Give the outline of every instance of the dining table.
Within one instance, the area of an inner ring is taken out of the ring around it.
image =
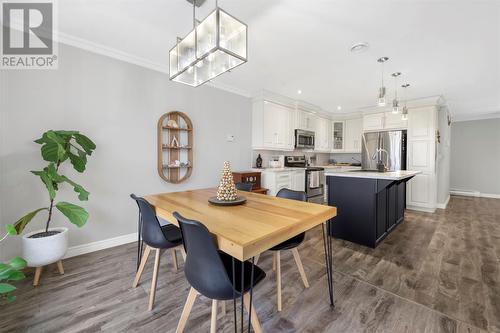
[[[218,249],[231,257],[240,261],[242,266],[245,261],[249,260],[253,263],[255,257],[275,246],[297,235],[320,225],[322,226],[323,242],[330,305],[334,307],[333,266],[332,239],[329,231],[332,220],[337,214],[336,207],[270,196],[262,194],[249,192],[240,192],[246,199],[244,204],[232,206],[222,206],[209,203],[208,199],[216,196],[217,188],[204,188],[184,191],[154,194],[143,196],[154,208],[157,216],[175,225],[179,225],[177,221],[172,214],[176,212],[189,219],[197,220],[207,227],[217,244]],[[234,297],[234,311],[235,331],[237,331],[236,304],[236,297]],[[242,297],[241,320],[241,332],[243,332],[243,297]],[[252,308],[251,304],[253,287],[250,291],[250,312]],[[244,283],[244,275],[242,274],[240,283]],[[249,312],[249,330],[251,314]]]

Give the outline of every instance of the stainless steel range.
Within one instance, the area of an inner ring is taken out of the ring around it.
[[[307,161],[305,156],[285,156],[285,167],[296,167],[305,168],[305,190],[308,202],[320,203],[324,203],[324,191],[325,185],[324,168],[318,167],[311,167],[307,165]]]

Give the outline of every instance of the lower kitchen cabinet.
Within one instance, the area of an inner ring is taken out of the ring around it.
[[[406,203],[406,183],[410,178],[399,180],[392,180],[327,176],[328,192],[328,205],[337,207],[337,215],[334,219],[330,231],[332,236],[374,248],[403,221]]]
[[[274,170],[270,170],[264,170],[261,174],[261,186],[268,189],[268,195],[274,196],[278,193],[280,189],[286,188],[298,191],[305,191],[305,170],[301,169],[293,170]]]

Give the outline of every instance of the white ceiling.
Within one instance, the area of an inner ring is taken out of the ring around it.
[[[500,1],[491,0],[243,0],[219,0],[219,6],[249,25],[249,62],[216,79],[216,83],[252,94],[263,89],[318,105],[326,110],[337,112],[337,106],[342,105],[342,113],[374,105],[380,79],[380,67],[375,60],[381,56],[391,57],[386,66],[387,86],[392,97],[394,85],[388,74],[394,71],[402,71],[402,80],[411,84],[408,93],[410,99],[443,94],[454,116],[500,112]],[[114,49],[166,68],[168,51],[173,45],[177,36],[184,36],[192,27],[192,9],[186,0],[67,0],[59,2],[59,32]],[[363,41],[370,43],[368,51],[357,54],[349,53],[351,44]],[[207,0],[196,16],[201,19],[214,8],[215,0]]]

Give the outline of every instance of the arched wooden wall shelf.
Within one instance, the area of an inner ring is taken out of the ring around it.
[[[162,115],[158,121],[157,129],[158,139],[158,172],[161,178],[170,183],[179,183],[189,178],[192,173],[193,167],[193,127],[190,118],[184,113],[177,111],[172,111]]]

